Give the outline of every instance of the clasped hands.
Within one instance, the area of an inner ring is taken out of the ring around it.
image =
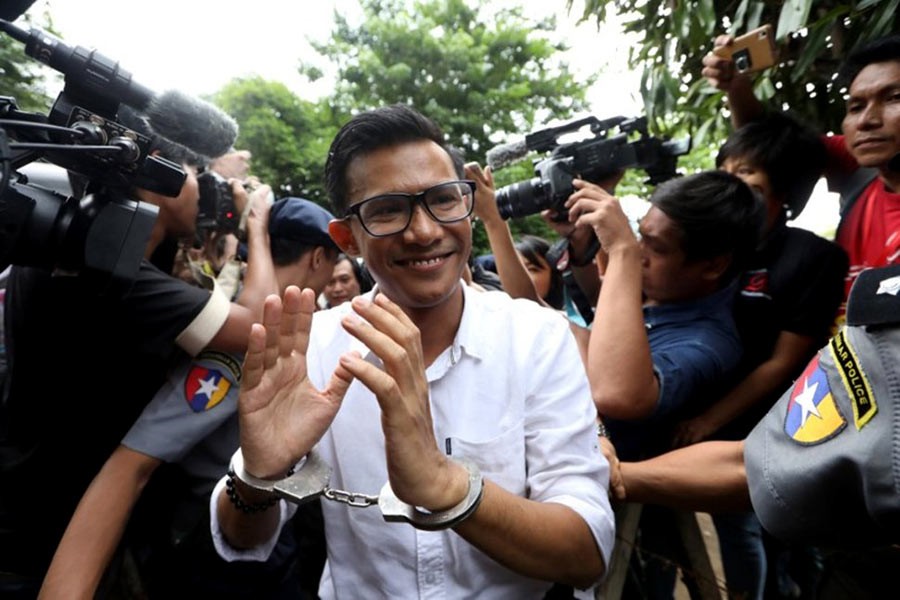
[[[343,318],[341,325],[380,358],[384,366],[383,370],[367,361],[356,351],[342,355],[326,387],[320,391],[309,380],[306,361],[315,302],[314,291],[290,286],[282,297],[270,296],[265,300],[263,322],[252,325],[239,397],[240,440],[246,470],[254,476],[265,479],[279,479],[315,446],[330,426],[352,381],[356,378],[375,395],[381,408],[389,481],[396,496],[404,502],[433,511],[445,510],[461,502],[468,493],[468,474],[465,468],[440,452],[434,434],[419,330],[399,307],[382,294],[377,294],[373,301],[361,296],[352,300],[353,312]]]

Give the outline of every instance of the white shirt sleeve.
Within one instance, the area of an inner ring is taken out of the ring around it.
[[[214,547],[221,558],[227,562],[233,562],[238,560],[264,562],[268,560],[277,543],[282,528],[287,521],[292,518],[297,509],[296,505],[280,499],[277,505],[280,512],[280,520],[278,526],[269,540],[251,549],[241,550],[233,548],[224,538],[217,516],[217,506],[219,495],[224,491],[226,483],[226,477],[222,477],[217,483],[210,497],[210,526]]]

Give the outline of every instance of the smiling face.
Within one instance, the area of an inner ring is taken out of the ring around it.
[[[472,246],[470,218],[450,224],[437,223],[420,204],[416,204],[410,225],[403,232],[385,237],[373,237],[364,230],[355,216],[336,222],[332,235],[347,254],[362,256],[380,291],[406,309],[415,310],[439,307],[452,298],[461,299],[460,279]],[[395,192],[415,194],[437,184],[458,179],[458,175],[447,152],[431,140],[420,140],[377,149],[353,159],[347,169],[348,205],[352,206],[374,196]],[[342,236],[342,231],[353,236]]]
[[[842,126],[847,148],[861,166],[884,169],[890,160],[900,152],[900,60],[868,64],[854,79],[850,87],[846,113]]]

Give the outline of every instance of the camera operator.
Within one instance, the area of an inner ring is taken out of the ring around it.
[[[30,267],[13,266],[6,298],[6,331],[10,364],[8,393],[0,418],[0,571],[5,574],[0,583],[1,591],[33,598],[78,499],[119,440],[162,383],[171,360],[183,354],[194,355],[206,347],[229,351],[244,351],[252,322],[258,318],[264,296],[278,289],[268,252],[266,186],[255,192],[247,225],[251,259],[239,305],[226,297],[188,284],[172,276],[172,257],[177,239],[194,235],[199,195],[194,171],[204,158],[154,135],[152,152],[183,166],[188,175],[178,197],[168,197],[143,189],[134,189],[132,196],[159,208],[138,273],[128,288],[108,287],[86,272],[73,276]],[[123,106],[119,116],[127,127],[152,136],[147,122]],[[235,197],[244,200],[246,193],[238,183],[232,186]]]
[[[77,591],[77,597],[94,595],[127,523],[141,544],[139,553],[141,578],[150,597],[227,595],[231,598],[270,598],[296,584],[289,572],[296,548],[291,529],[285,529],[271,560],[261,563],[227,565],[216,556],[209,538],[207,498],[238,444],[237,396],[240,383],[240,355],[205,350],[195,358],[183,357],[98,474],[83,497],[60,544],[41,591],[41,597],[56,598],[64,591]],[[294,284],[321,293],[330,278],[339,250],[327,233],[332,214],[312,202],[298,198],[285,198],[273,204],[269,221],[271,253],[281,291]],[[305,511],[318,509],[318,502],[301,507]],[[313,571],[313,560],[297,567]],[[140,500],[139,509],[131,516],[131,508]],[[158,471],[163,477],[149,480]],[[178,510],[163,509],[174,504]],[[319,582],[316,575],[312,593]]]
[[[495,189],[492,170],[489,165],[483,169],[476,161],[465,164],[465,176],[477,182],[474,212],[484,225],[493,254],[502,289],[514,298],[526,298],[551,308],[557,309],[541,297],[517,249],[508,225],[499,212],[495,198]],[[586,359],[587,337],[583,322],[571,319],[570,328],[578,341],[582,359]],[[567,298],[563,298],[567,305],[571,303]],[[596,278],[596,269],[589,269],[593,272]],[[555,263],[551,268],[556,268]]]
[[[737,276],[755,247],[762,226],[763,208],[761,200],[741,179],[724,172],[709,171],[665,182],[650,197],[650,208],[639,224],[640,239],[634,234],[618,200],[598,186],[576,179],[576,191],[565,204],[576,228],[590,228],[599,239],[607,261],[589,341],[587,368],[594,400],[620,456],[628,460],[651,456],[667,450],[678,415],[716,390],[741,357],[742,347],[731,312]],[[657,556],[671,556],[680,549],[672,546],[672,516],[649,505],[642,510],[641,548]],[[656,589],[650,593],[672,594],[675,571],[672,561],[647,560],[645,581]]]

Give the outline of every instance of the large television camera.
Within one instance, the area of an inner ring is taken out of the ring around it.
[[[221,155],[230,148],[238,132],[235,121],[211,105],[175,91],[159,95],[133,81],[130,73],[93,49],[70,46],[38,28],[27,31],[0,19],[0,30],[24,44],[26,54],[64,74],[66,83],[47,115],[21,111],[12,97],[0,97],[0,263],[0,271],[10,264],[38,267],[66,273],[91,272],[125,284],[136,276],[158,211],[154,205],[131,199],[131,191],[138,187],[166,196],[178,196],[187,175],[180,164],[151,152],[163,144],[199,158]],[[52,163],[79,182],[70,195],[32,181],[22,168],[35,161]]]
[[[603,121],[591,116],[528,134],[524,141],[497,146],[487,153],[487,160],[493,169],[501,168],[525,156],[530,152],[551,152],[549,157],[534,161],[534,179],[511,184],[496,191],[496,203],[503,219],[523,217],[549,209],[555,210],[559,222],[568,219],[564,204],[574,190],[573,179],[578,178],[596,182],[620,170],[635,167],[644,169],[649,176],[648,183],[654,185],[675,177],[677,157],[690,151],[691,137],[678,140],[662,139],[648,135],[646,117],[626,119],[620,115]],[[591,135],[585,139],[567,143],[560,143],[561,136],[579,131],[589,125]],[[617,134],[609,135],[614,128],[619,129]]]

